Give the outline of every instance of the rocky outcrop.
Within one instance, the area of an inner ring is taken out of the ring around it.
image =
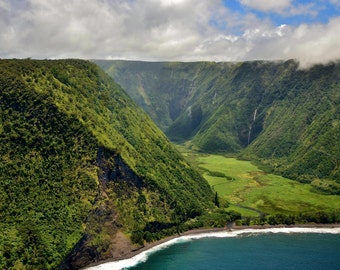
[[[58,269],[61,270],[72,270],[79,269],[91,264],[111,258],[118,259],[125,256],[137,247],[131,243],[129,238],[124,235],[120,230],[121,226],[117,220],[117,213],[114,204],[108,195],[107,191],[110,182],[122,183],[139,188],[141,188],[143,183],[135,174],[124,162],[121,157],[110,151],[99,147],[97,155],[97,160],[99,184],[99,189],[97,198],[94,205],[94,210],[90,212],[86,221],[86,232],[82,238],[75,246],[71,253],[65,259]],[[115,191],[119,196],[119,189]]]
[[[100,170],[99,175],[99,179],[104,186],[106,186],[108,182],[112,181],[121,183],[124,182],[131,186],[136,186],[134,187],[140,188],[143,186],[143,182],[127,165],[120,156],[113,152],[99,147],[97,155],[97,165]]]

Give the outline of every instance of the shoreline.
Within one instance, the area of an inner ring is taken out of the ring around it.
[[[108,263],[113,263],[128,260],[133,258],[156,247],[166,243],[172,240],[185,236],[193,236],[197,235],[217,233],[226,232],[233,232],[251,230],[260,230],[258,231],[269,229],[292,229],[296,228],[303,229],[331,229],[340,228],[340,223],[336,223],[332,224],[306,224],[284,225],[265,225],[239,226],[233,225],[229,227],[217,228],[201,228],[189,230],[184,232],[179,235],[173,235],[151,243],[147,243],[142,247],[131,251],[123,256],[118,257],[96,262],[89,265],[81,269],[86,270],[86,269],[90,270],[94,267],[98,267],[100,265]]]

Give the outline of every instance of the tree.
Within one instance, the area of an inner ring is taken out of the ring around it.
[[[217,207],[221,207],[220,206],[219,198],[217,192],[215,192],[214,203]]]

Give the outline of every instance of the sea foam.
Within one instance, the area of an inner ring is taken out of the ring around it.
[[[203,233],[194,234],[181,236],[160,244],[138,254],[131,258],[117,261],[107,262],[99,265],[86,268],[86,270],[117,270],[126,269],[134,266],[138,264],[146,261],[151,254],[175,244],[178,243],[190,241],[195,239],[208,238],[221,238],[236,237],[240,235],[249,234],[279,233],[315,233],[336,234],[340,234],[340,228],[319,228],[285,227],[280,228],[253,229],[232,230],[230,231],[223,231]]]

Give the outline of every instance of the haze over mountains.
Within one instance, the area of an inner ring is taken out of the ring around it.
[[[191,63],[169,62],[107,61],[96,61],[108,74],[112,76],[149,115],[168,136],[173,141],[186,144],[197,150],[207,152],[241,153],[244,158],[255,158],[270,166],[274,170],[299,181],[311,183],[318,189],[339,195],[340,173],[340,64],[316,65],[307,70],[299,70],[297,62],[290,60],[277,62],[259,61],[233,63],[197,62]]]

